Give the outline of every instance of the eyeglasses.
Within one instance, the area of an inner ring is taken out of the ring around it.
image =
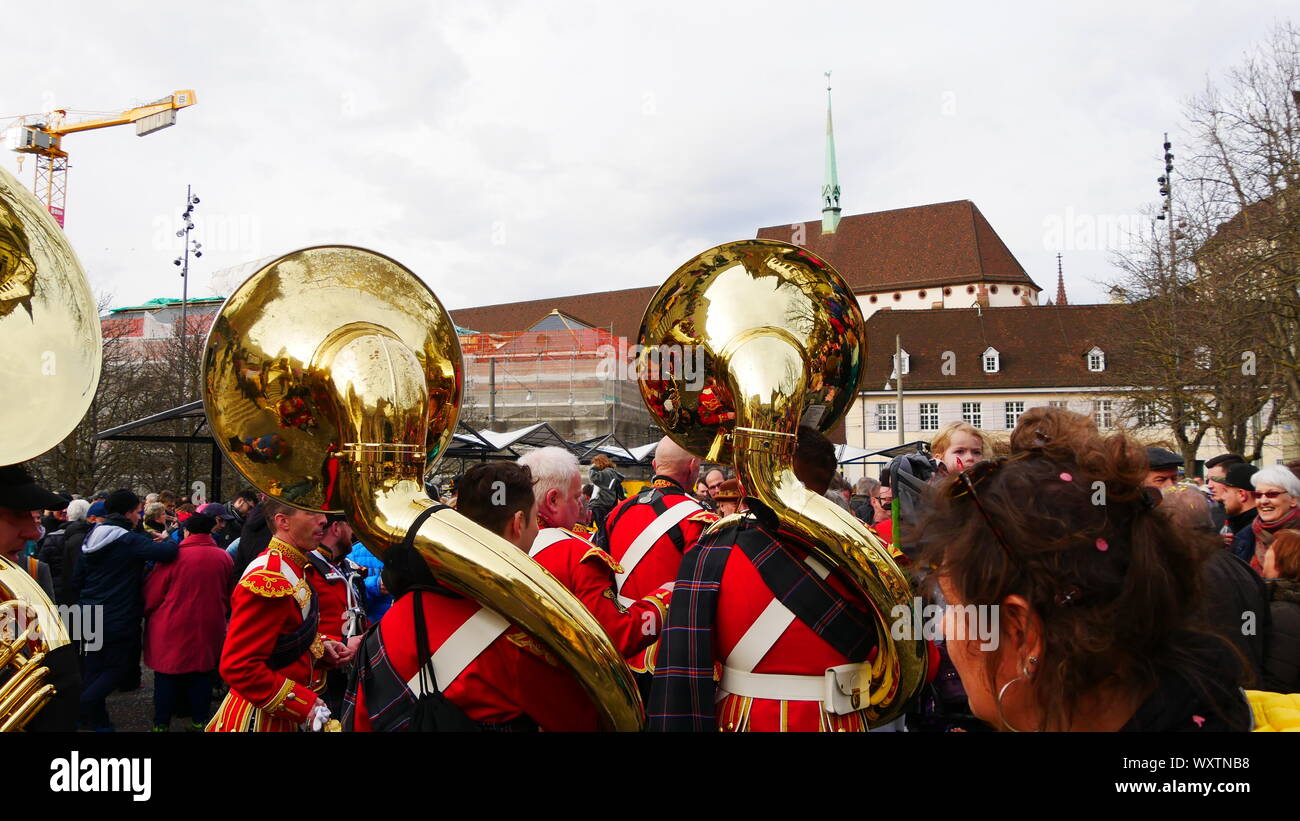
[[[1282,495],[1290,495],[1283,491],[1254,491],[1252,494],[1255,499],[1266,498],[1270,500],[1276,499]]]

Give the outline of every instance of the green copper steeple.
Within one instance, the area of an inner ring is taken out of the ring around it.
[[[826,71],[825,75],[827,79],[827,104],[825,172],[822,194],[823,209],[822,234],[834,233],[840,220],[841,210],[839,200],[840,196],[833,133],[831,107],[831,90],[830,81],[831,71]]]

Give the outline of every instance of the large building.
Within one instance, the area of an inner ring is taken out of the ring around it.
[[[1026,410],[1040,406],[1058,406],[1091,416],[1103,432],[1122,428],[1150,441],[1168,439],[1168,431],[1154,425],[1145,409],[1125,400],[1121,373],[1135,353],[1125,345],[1133,318],[1131,306],[1114,304],[959,309],[924,318],[891,312],[876,313],[867,323],[868,359],[857,402],[846,420],[846,443],[875,452],[907,441],[930,441],[940,427],[957,420],[967,422],[998,437],[1005,437]],[[1274,436],[1265,450],[1263,461],[1271,464],[1283,457],[1280,437]],[[1224,450],[1212,433],[1201,443],[1200,461]],[[900,415],[895,347],[900,346],[903,395]],[[850,473],[874,475],[881,459],[873,466],[855,466]]]

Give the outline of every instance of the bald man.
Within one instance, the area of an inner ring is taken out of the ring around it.
[[[692,547],[706,528],[719,517],[705,510],[686,491],[687,484],[697,475],[699,461],[666,435],[658,444],[652,463],[655,474],[649,486],[640,493],[619,503],[606,517],[606,528],[597,538],[620,565],[622,571],[615,574],[616,594],[624,604],[647,596],[665,584],[675,582],[683,554]],[[628,660],[646,691],[654,668],[655,645]]]

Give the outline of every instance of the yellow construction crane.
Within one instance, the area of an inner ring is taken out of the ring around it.
[[[109,117],[65,123],[67,109],[49,112],[47,122],[28,124],[25,117],[9,129],[7,136],[8,148],[19,153],[37,155],[33,189],[37,197],[60,225],[64,224],[68,154],[60,148],[63,135],[84,131],[135,123],[137,136],[144,136],[175,124],[177,110],[195,104],[196,96],[194,90],[180,90],[158,101],[130,109]]]

